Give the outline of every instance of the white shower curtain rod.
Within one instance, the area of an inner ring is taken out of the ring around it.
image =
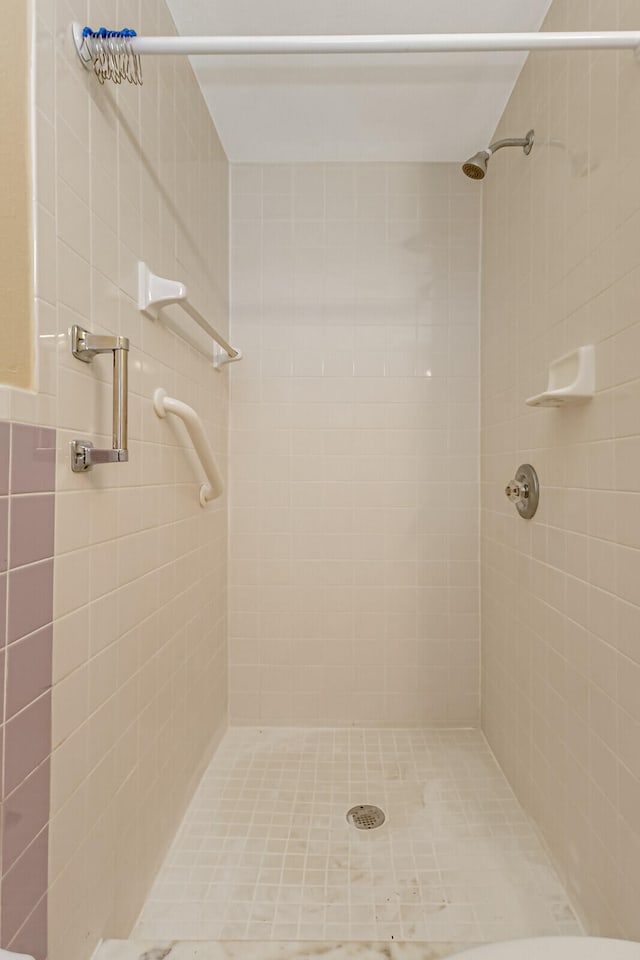
[[[131,39],[131,49],[137,54],[228,55],[261,54],[404,53],[427,53],[559,50],[633,49],[640,60],[640,31],[600,31],[596,32],[474,33],[395,35],[309,36],[220,36],[186,37],[172,36],[162,37],[140,36]]]

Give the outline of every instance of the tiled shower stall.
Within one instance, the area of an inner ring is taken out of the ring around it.
[[[123,5],[112,0],[34,0],[35,286],[37,390],[0,390],[0,622],[3,627],[2,946],[60,960],[87,960],[102,938],[376,939],[472,941],[576,931],[640,939],[640,591],[640,370],[639,68],[629,52],[532,53],[517,82],[496,136],[536,128],[532,156],[499,153],[484,185],[468,182],[453,164],[387,163],[229,164],[187,58],[147,59],[142,88],[102,86],[80,66],[68,33],[69,22],[118,22]],[[69,441],[80,437],[108,446],[111,397],[108,363],[79,364],[68,348],[71,325],[130,337],[130,461],[77,476],[69,468]],[[137,309],[137,260],[164,276],[183,279],[211,322],[245,352],[242,362],[218,374],[172,313],[156,322]],[[224,496],[204,510],[198,505],[199,468],[180,424],[156,418],[151,397],[161,386],[200,412],[228,485]],[[588,404],[568,410],[532,410],[523,401],[544,388],[550,361],[587,342],[595,345],[596,394]],[[544,30],[638,29],[637,0],[553,1]],[[522,522],[504,496],[504,486],[522,461],[536,465],[543,492],[535,520]],[[379,834],[354,838],[343,816],[351,804],[379,801],[389,817]],[[175,32],[166,3],[137,1],[126,9],[142,34]]]

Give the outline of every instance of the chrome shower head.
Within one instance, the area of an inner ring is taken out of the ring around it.
[[[534,141],[534,131],[533,129],[528,132],[524,138],[512,138],[500,140],[493,143],[485,150],[479,151],[462,165],[462,170],[465,175],[471,179],[476,180],[481,180],[485,177],[489,160],[496,151],[504,147],[518,146],[523,148],[523,152],[527,157],[531,152]]]
[[[462,170],[465,175],[471,179],[476,180],[483,180],[486,174],[488,162],[492,153],[486,149],[478,152],[472,157],[465,162],[462,166]]]

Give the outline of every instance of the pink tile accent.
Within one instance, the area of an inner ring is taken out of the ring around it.
[[[45,895],[14,938],[10,942],[8,946],[12,951],[33,956],[37,960],[45,960],[47,953],[47,896]]]
[[[8,796],[49,754],[51,747],[51,694],[47,693],[5,724],[4,796]]]
[[[55,488],[55,430],[19,424],[12,424],[11,469],[11,493],[52,492]]]
[[[8,498],[0,498],[0,571],[4,571],[7,569],[8,539]]]
[[[4,745],[4,741],[2,721],[4,714],[4,700],[5,678],[5,660],[6,656],[4,648],[0,652],[0,797],[3,795],[2,790],[4,763],[3,765]],[[0,902],[1,900],[1,888],[0,890]]]
[[[54,540],[55,498],[52,494],[37,496],[15,496],[11,498],[10,562],[11,568],[31,563],[53,556]],[[0,515],[0,537],[1,533],[1,513]]]
[[[55,431],[21,424],[0,423],[0,724],[6,713],[7,720],[0,732],[0,795],[3,799],[1,849],[0,946],[45,960],[47,951],[48,822],[50,801],[51,705],[54,522],[55,512]],[[12,571],[4,573],[10,561]]]
[[[1,725],[3,721],[4,713],[5,683],[6,653],[5,649],[3,647],[0,651],[0,741],[2,740],[1,729]]]
[[[10,424],[6,422],[0,422],[0,496],[8,494],[9,484],[9,464],[10,458],[9,454],[10,448]]]
[[[47,824],[49,812],[50,759],[48,758],[6,799],[3,806],[4,814],[2,861],[2,875],[6,874],[22,853]]]
[[[7,594],[7,574],[0,574],[0,647],[5,645],[6,639],[6,616]],[[2,718],[0,715],[0,722]]]
[[[51,685],[52,657],[52,638],[53,626],[50,624],[42,629],[10,645],[7,649],[7,677],[6,718],[10,718],[34,701],[49,689]]]
[[[8,643],[30,634],[52,620],[53,607],[53,560],[48,560],[33,565],[19,568],[10,572],[9,577],[8,604]]]
[[[46,892],[47,885],[48,847],[48,828],[45,828],[2,879],[2,895],[1,916],[2,944],[11,944]]]

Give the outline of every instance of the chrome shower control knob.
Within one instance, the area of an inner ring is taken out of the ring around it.
[[[528,519],[533,517],[537,509],[539,497],[539,487],[537,475],[534,468],[528,464],[523,464],[518,468],[515,478],[508,483],[505,488],[505,493],[509,500],[514,503],[519,513],[523,518]]]
[[[505,491],[506,495],[512,502],[517,503],[528,499],[529,495],[529,488],[527,483],[520,483],[516,480],[513,480],[506,486]]]

